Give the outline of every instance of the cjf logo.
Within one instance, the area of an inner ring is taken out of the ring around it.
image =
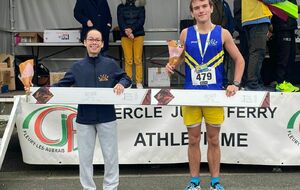
[[[296,145],[300,147],[300,111],[299,111],[295,113],[290,119],[288,123],[287,130],[288,128],[288,138]]]
[[[24,138],[33,146],[40,150],[48,152],[59,153],[71,152],[76,150],[74,138],[75,140],[76,131],[73,126],[73,121],[77,114],[77,109],[73,107],[65,106],[46,106],[35,110],[30,113],[25,119],[22,126]]]

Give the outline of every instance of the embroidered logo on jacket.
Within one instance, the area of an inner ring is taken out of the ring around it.
[[[108,77],[109,78],[107,74],[102,74],[98,77],[99,81],[108,81]]]

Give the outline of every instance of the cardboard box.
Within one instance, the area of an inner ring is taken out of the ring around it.
[[[43,40],[42,33],[34,32],[20,32],[19,35],[20,38],[20,42],[25,43],[35,43],[42,42]]]
[[[66,72],[50,72],[50,85],[52,85],[56,83],[61,79],[64,77],[65,73]]]
[[[4,84],[8,85],[10,91],[12,91],[16,89],[15,80],[15,75],[14,68],[0,68],[0,85],[6,85]]]
[[[8,65],[6,62],[2,62],[4,63],[0,63],[0,68],[8,68],[7,64]]]
[[[80,42],[80,31],[78,30],[45,30],[44,33],[44,42],[72,42],[76,43]]]
[[[2,53],[1,55],[0,53],[0,63],[7,63],[7,67],[11,68],[14,67],[14,56],[10,55],[11,54],[6,54]]]
[[[148,68],[148,86],[151,87],[170,87],[170,78],[164,67],[157,67],[155,68]]]
[[[15,77],[12,78],[12,76],[10,82],[8,85],[9,91],[13,91],[17,89],[16,88]]]
[[[6,69],[0,69],[0,85],[9,84],[10,82],[10,70]]]

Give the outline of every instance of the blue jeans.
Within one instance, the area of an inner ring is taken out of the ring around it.
[[[265,58],[266,48],[267,35],[269,23],[263,23],[259,24],[249,25],[243,27],[245,34],[245,40],[243,46],[248,48],[244,50],[245,52],[245,58],[246,62],[245,67],[245,86],[251,89],[255,89],[259,88],[262,83],[261,74],[261,69],[264,58]]]

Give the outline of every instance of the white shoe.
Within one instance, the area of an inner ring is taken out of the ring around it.
[[[143,85],[141,83],[137,83],[136,85],[137,89],[143,89]]]

